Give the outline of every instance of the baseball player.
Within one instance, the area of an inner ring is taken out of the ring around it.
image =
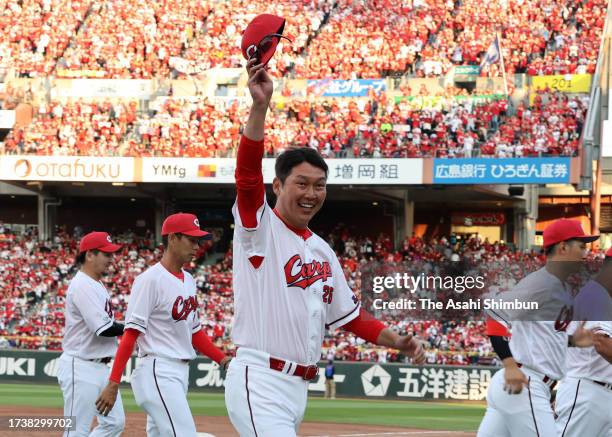
[[[539,302],[539,315],[522,310],[492,310],[487,314],[510,328],[511,338],[505,345],[499,344],[493,345],[503,364],[504,368],[493,376],[487,395],[487,410],[478,431],[477,437],[556,437],[555,419],[550,404],[551,392],[565,373],[565,360],[568,346],[587,347],[592,345],[591,333],[580,325],[570,337],[566,331],[571,318],[571,296],[567,278],[578,270],[586,254],[586,243],[596,240],[597,236],[586,235],[578,221],[563,219],[554,222],[546,228],[543,235],[547,261],[544,267],[526,276],[511,291],[500,294],[504,299]],[[536,316],[545,321],[535,321]]]
[[[59,359],[58,380],[63,393],[65,416],[74,416],[76,429],[65,431],[64,436],[76,437],[81,436],[119,436],[124,429],[125,417],[120,395],[118,395],[117,406],[109,416],[96,415],[98,424],[90,434],[90,428],[96,412],[94,402],[103,389],[110,373],[109,363],[117,350],[117,337],[123,333],[123,325],[115,321],[111,307],[110,295],[100,280],[111,262],[113,253],[119,250],[121,246],[113,243],[109,234],[102,232],[91,232],[82,238],[79,245],[79,252],[76,261],[81,268],[72,279],[67,292],[65,306],[65,330],[62,344],[63,352]]]
[[[277,199],[275,208],[271,210],[266,201],[262,172],[262,159],[264,152],[264,127],[266,114],[273,90],[273,84],[264,67],[272,53],[262,52],[247,62],[248,86],[253,102],[249,117],[238,149],[236,173],[237,200],[232,210],[235,222],[233,246],[234,306],[233,340],[238,348],[236,357],[230,364],[225,383],[225,400],[231,422],[242,437],[294,437],[305,412],[309,382],[317,377],[322,342],[326,328],[334,329],[340,326],[373,343],[398,349],[421,364],[425,357],[420,342],[410,336],[399,336],[374,318],[366,318],[360,309],[360,303],[347,284],[341,265],[330,246],[308,228],[309,222],[323,204],[326,194],[327,164],[315,150],[308,148],[290,149],[276,159],[273,189]],[[276,21],[266,30],[266,21],[255,18],[261,34],[277,32]],[[251,23],[242,36],[249,40]],[[258,44],[243,44],[243,48]]]
[[[557,392],[556,411],[558,416],[556,423],[559,437],[581,436],[606,437],[612,433],[612,416],[609,409],[612,404],[612,364],[599,354],[595,347],[581,349],[571,348],[567,355],[567,372]],[[612,248],[607,253],[603,266],[597,276],[586,284],[577,295],[574,305],[575,320],[588,320],[585,326],[594,329],[597,337],[601,337],[598,343],[612,343],[612,297]],[[572,322],[568,331],[572,332],[577,326],[577,322]]]
[[[200,229],[199,221],[194,214],[178,213],[167,217],[162,226],[164,253],[160,262],[152,266],[136,278],[133,284],[126,314],[126,329],[118,350],[107,387],[96,402],[97,410],[105,416],[112,412],[122,372],[137,342],[140,360],[130,379],[136,402],[147,414],[147,436],[196,437],[196,429],[186,396],[188,388],[189,361],[195,358],[194,348],[225,368],[229,360],[211,341],[202,330],[198,312],[195,280],[181,267],[193,259],[202,239],[210,238],[210,234]]]

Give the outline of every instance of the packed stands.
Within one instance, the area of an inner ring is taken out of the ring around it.
[[[291,146],[307,146],[317,149],[325,157],[464,157],[487,156],[503,157],[577,155],[578,143],[588,104],[587,96],[568,97],[564,94],[541,90],[531,105],[522,103],[511,117],[508,113],[508,100],[502,96],[479,98],[459,94],[451,88],[437,96],[429,96],[426,89],[419,90],[416,96],[391,103],[384,93],[372,93],[368,100],[338,99],[309,100],[293,99],[277,104],[267,119],[267,156],[274,156]],[[151,113],[139,114],[136,101],[68,102],[51,101],[40,105],[33,123],[25,128],[15,129],[4,143],[4,153],[11,154],[115,156],[234,157],[235,150],[249,106],[236,100],[229,103],[210,100],[204,97],[162,99]]]
[[[287,20],[285,34],[294,41],[282,45],[281,52],[271,64],[272,74],[302,78],[369,78],[408,73],[427,77],[444,75],[453,65],[478,65],[495,36],[499,34],[507,73],[550,74],[594,72],[605,16],[606,0],[576,0],[569,2],[554,0],[508,0],[484,6],[477,0],[455,2],[446,0],[402,2],[375,0],[355,2],[349,0],[287,1],[276,2],[232,0],[222,2],[165,0],[140,2],[135,6],[128,1],[34,0],[19,1],[11,0],[3,3],[0,21],[8,31],[0,39],[0,64],[13,64],[20,76],[39,77],[55,73],[62,77],[146,78],[157,77],[183,77],[214,67],[237,67],[242,61],[239,46],[241,31],[255,14],[265,12],[284,16]],[[483,73],[500,76],[499,63]]]

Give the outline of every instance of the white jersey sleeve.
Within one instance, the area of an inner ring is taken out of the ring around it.
[[[250,259],[255,256],[265,258],[265,249],[268,242],[268,233],[270,226],[270,209],[264,195],[264,201],[262,205],[256,212],[257,222],[256,226],[250,228],[244,227],[238,207],[237,202],[235,202],[232,211],[234,217],[235,223],[234,237],[239,244],[243,247],[245,256]]]
[[[148,276],[141,275],[135,279],[133,283],[126,315],[126,321],[125,328],[136,329],[142,333],[146,333],[150,316],[157,303],[157,292],[155,282],[148,281]]]
[[[101,294],[88,292],[92,290],[82,290],[78,293],[74,293],[72,296],[74,303],[81,313],[83,319],[90,330],[97,336],[113,325],[114,320],[108,306],[109,302]]]
[[[326,320],[326,326],[331,329],[334,329],[342,326],[354,319],[359,315],[360,303],[357,297],[350,288],[347,282],[342,268],[335,254],[330,255],[332,269],[333,289],[328,288],[324,290],[323,300],[327,299],[331,303],[327,305]]]

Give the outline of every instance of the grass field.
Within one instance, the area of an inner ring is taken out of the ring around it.
[[[309,400],[304,421],[396,426],[437,430],[475,431],[484,413],[484,406],[471,404],[404,401],[393,401],[346,399],[328,400],[314,397]],[[61,392],[58,386],[50,385],[10,384],[0,384],[0,405],[9,406],[19,405],[52,408],[62,408],[63,404]],[[188,396],[193,415],[227,416],[222,393],[190,392]],[[126,411],[141,411],[135,403],[131,389],[122,389],[122,395]]]

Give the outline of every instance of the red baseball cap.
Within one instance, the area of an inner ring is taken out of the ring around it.
[[[108,253],[112,253],[118,251],[122,246],[118,244],[113,244],[111,238],[109,234],[105,232],[91,232],[84,236],[81,240],[79,246],[79,254],[91,250],[99,250]]]
[[[249,24],[243,33],[242,37],[241,46],[242,53],[245,59],[249,60],[256,52],[260,44],[267,36],[271,36],[269,43],[262,46],[263,52],[259,54],[262,63],[266,65],[274,54],[281,37],[285,24],[285,19],[271,14],[262,14],[255,17]]]
[[[174,233],[181,233],[189,236],[202,237],[211,236],[209,232],[201,230],[198,218],[194,214],[184,213],[177,213],[171,215],[166,218],[162,226],[162,236]]]
[[[599,235],[587,235],[584,231],[580,222],[576,220],[564,219],[560,219],[547,226],[543,233],[544,247],[548,247],[557,243],[569,240],[576,239],[587,243],[592,242],[598,239]]]
[[[612,247],[610,247],[605,253],[605,257],[608,258],[612,258]]]

